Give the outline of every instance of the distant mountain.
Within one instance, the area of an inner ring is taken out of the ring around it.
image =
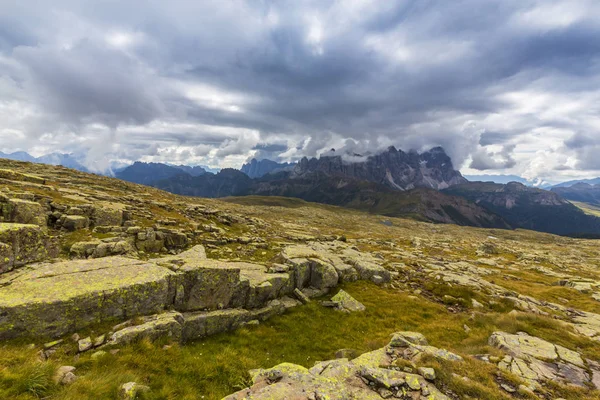
[[[600,176],[599,178],[577,180],[574,180],[565,182],[552,186],[552,188],[568,187],[581,183],[592,185],[596,185],[600,184]]]
[[[115,177],[127,181],[151,186],[155,182],[160,180],[172,178],[178,175],[192,176],[180,168],[160,163],[147,163],[138,161],[124,169],[115,173]]]
[[[197,177],[181,175],[155,182],[153,186],[173,193],[192,196],[211,197],[245,196],[249,195],[294,197],[309,201],[341,206],[357,209],[388,216],[403,216],[425,221],[482,227],[509,228],[511,226],[498,216],[462,198],[444,194],[435,190],[423,188],[400,192],[383,185],[371,182],[358,180],[350,177],[332,176],[319,172],[308,174],[290,180],[288,172],[264,175],[262,179],[252,179],[240,171],[231,169],[225,169],[216,175],[208,174]]]
[[[344,176],[381,184],[395,190],[408,190],[421,187],[435,189],[442,189],[468,182],[458,171],[454,169],[450,158],[440,146],[420,154],[413,151],[406,153],[391,146],[385,151],[376,155],[364,156],[358,154],[328,155],[310,159],[304,158],[295,166],[290,177],[294,178],[301,177],[306,174],[318,172],[331,176]]]
[[[600,218],[587,215],[581,210],[562,198],[556,193],[550,191],[528,187],[522,184],[514,182],[505,185],[488,182],[472,182],[466,184],[454,186],[443,191],[444,193],[462,197],[500,216],[515,228],[521,228],[563,235],[577,236],[582,235],[600,235]]]
[[[13,160],[31,162],[53,165],[60,165],[69,168],[75,169],[84,172],[88,172],[88,169],[81,164],[74,155],[59,153],[53,153],[35,158],[26,152],[20,151],[8,154],[0,152],[0,158],[4,158]]]
[[[7,153],[0,152],[0,158],[10,159],[12,160],[30,162],[36,162],[36,158],[27,153],[22,151],[17,151],[19,152]]]
[[[600,206],[600,184],[577,183],[567,187],[560,186],[552,187],[551,191],[568,200],[587,203],[593,205]]]
[[[489,175],[483,174],[485,175],[463,175],[468,181],[473,182],[492,182],[496,183],[505,184],[512,182],[518,182],[523,184],[527,186],[532,186],[532,183],[524,178],[516,175]]]
[[[81,164],[75,157],[69,154],[52,153],[37,158],[36,162],[44,164],[56,165],[60,165],[69,168],[75,169],[81,171],[86,172],[89,170]]]
[[[199,176],[192,176],[188,174],[180,174],[175,176],[167,177],[161,179],[153,182],[152,186],[177,194],[193,196],[213,198],[218,197],[225,197],[235,195],[243,195],[251,193],[250,189],[254,181],[241,171],[234,169],[223,169],[216,174],[207,173]]]
[[[199,176],[207,173],[206,169],[200,166],[196,166],[178,165],[167,164],[167,165],[172,166],[181,170],[187,173],[192,176]]]
[[[240,170],[251,178],[259,178],[267,174],[277,172],[290,169],[296,164],[294,163],[280,163],[270,160],[266,159],[260,160],[260,161],[254,158],[248,163],[245,163]]]

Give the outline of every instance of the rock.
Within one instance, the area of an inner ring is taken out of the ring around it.
[[[4,203],[0,202],[0,216],[4,216],[4,221],[23,224],[31,224],[45,227],[47,224],[47,217],[43,208],[39,203],[31,201],[19,199],[10,199]]]
[[[93,240],[95,241],[78,242],[74,243],[71,247],[69,252],[71,256],[78,258],[86,258],[92,255],[97,246],[103,243],[99,240]]]
[[[73,373],[76,368],[72,366],[60,366],[57,370],[53,378],[54,384],[69,384],[73,382],[77,378]]]
[[[386,356],[386,347],[360,356],[351,361],[343,358],[316,363],[314,367],[307,369],[301,366],[287,363],[283,363],[269,369],[251,370],[250,374],[253,382],[252,386],[224,398],[224,400],[233,400],[252,399],[257,400],[288,399],[308,399],[373,400],[393,397],[395,392],[397,397],[409,399],[422,399],[427,395],[427,399],[448,400],[447,396],[440,392],[434,385],[418,375],[398,371],[390,365],[391,358]],[[382,367],[387,364],[390,368]],[[383,360],[381,356],[388,357]]]
[[[7,169],[0,169],[0,179],[5,179],[15,181],[31,182],[36,184],[43,185],[46,183],[45,179],[34,175],[21,173],[13,170]]]
[[[387,389],[393,388],[400,387],[406,383],[405,376],[406,378],[406,374],[402,372],[380,368],[368,367],[364,367],[360,369],[359,374],[363,377],[377,386],[383,387]],[[419,387],[420,390],[420,384]]]
[[[402,331],[394,333],[389,345],[392,347],[408,347],[411,345],[428,345],[426,338],[419,332]]]
[[[62,339],[58,339],[60,340],[57,340],[45,343],[44,345],[44,349],[50,349],[55,347],[59,345],[65,341]]]
[[[160,312],[173,301],[174,291],[171,280],[175,273],[152,263],[120,257],[108,257],[103,259],[75,260],[40,265],[15,277],[10,285],[0,287],[0,312],[3,316],[0,320],[0,338],[16,337],[25,333],[34,336],[52,335],[57,336],[81,329],[100,320],[127,316],[146,315]]]
[[[15,268],[31,263],[41,261],[50,256],[57,253],[58,249],[56,245],[40,227],[36,225],[27,224],[5,223],[0,223],[0,274],[7,272]]]
[[[73,231],[81,229],[87,228],[89,224],[89,220],[87,217],[78,215],[69,215],[64,218],[62,223],[62,227],[68,231]]]
[[[105,343],[106,339],[106,335],[100,335],[94,339],[93,344],[94,347],[98,347]]]
[[[475,308],[483,308],[484,306],[483,304],[479,302],[475,299],[472,299],[472,307]]]
[[[340,359],[344,358],[347,359],[351,359],[356,357],[357,353],[357,351],[353,349],[341,349],[335,352],[335,358]]]
[[[505,383],[503,383],[500,385],[502,389],[509,393],[515,393],[516,391],[516,389],[512,386]]]
[[[79,352],[84,352],[92,348],[94,346],[90,337],[85,337],[87,338],[81,339],[78,342],[78,348]]]
[[[122,385],[119,389],[118,398],[124,400],[134,400],[139,392],[146,392],[150,390],[150,388],[146,386],[137,384],[136,382],[129,382]]]
[[[61,384],[65,385],[69,385],[73,383],[77,380],[77,376],[72,372],[67,372],[64,376],[60,382]]]
[[[94,207],[91,215],[91,219],[95,226],[121,226],[123,221],[123,211],[117,208],[107,207]]]
[[[110,338],[108,343],[112,345],[119,345],[131,343],[142,339],[147,338],[153,341],[163,337],[169,337],[176,341],[182,340],[182,331],[183,317],[180,313],[174,312],[166,312],[166,313],[155,315],[151,317],[146,317],[147,321],[139,325],[127,327],[114,333]]]
[[[308,304],[311,301],[309,297],[307,296],[301,291],[297,288],[295,288],[293,293],[299,301],[300,301],[304,304]]]
[[[339,307],[344,310],[352,312],[363,311],[367,308],[363,304],[358,301],[345,291],[340,289],[337,294],[331,298],[332,303],[333,302],[339,303]]]
[[[511,334],[504,332],[494,332],[489,339],[489,344],[503,350],[507,355],[498,364],[499,368],[513,373],[528,382],[528,386],[535,387],[538,383],[548,380],[572,384],[584,387],[591,383],[593,379],[586,371],[587,365],[578,353],[569,349],[551,343],[539,338],[522,333],[516,334]]]
[[[419,374],[429,381],[434,381],[436,377],[435,371],[433,368],[423,367],[419,367],[418,370]]]
[[[95,360],[100,358],[107,354],[105,351],[100,350],[95,352],[89,357],[94,360]]]
[[[318,259],[311,259],[311,277],[310,282],[312,287],[319,289],[327,288],[331,288],[337,286],[339,278],[336,269],[330,264],[322,261]]]

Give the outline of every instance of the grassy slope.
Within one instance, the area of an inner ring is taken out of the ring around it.
[[[591,215],[598,217],[600,217],[600,207],[592,205],[592,204],[582,202],[570,201],[572,204],[579,208],[586,213],[586,214]]]
[[[246,386],[249,378],[247,371],[252,368],[269,367],[285,361],[311,366],[318,360],[334,358],[335,350],[342,348],[356,349],[358,353],[382,347],[389,341],[389,334],[399,330],[417,330],[425,334],[431,344],[464,354],[497,352],[487,346],[487,339],[493,330],[524,331],[561,343],[556,334],[558,326],[552,319],[533,316],[510,316],[498,313],[477,316],[469,318],[468,314],[451,314],[441,305],[419,299],[406,293],[383,289],[367,283],[355,283],[343,287],[368,307],[366,313],[346,314],[322,307],[316,303],[294,309],[257,327],[245,328],[184,346],[175,345],[168,349],[163,349],[163,343],[142,342],[122,349],[115,355],[108,354],[97,360],[92,360],[89,353],[81,356],[74,364],[72,355],[62,354],[52,361],[53,365],[75,365],[81,378],[70,387],[58,387],[50,383],[52,370],[37,362],[34,350],[28,350],[25,344],[11,343],[0,347],[0,398],[34,399],[36,388],[41,396],[51,395],[53,399],[114,398],[120,385],[131,380],[149,385],[152,389],[144,398],[151,399],[219,399],[234,390]],[[464,396],[491,399],[509,399],[494,387],[493,367],[468,357],[464,363],[442,365],[434,360],[428,362],[442,372],[438,384]],[[569,399],[580,398],[581,393],[575,390],[561,393]],[[452,372],[469,377],[469,382],[452,377]],[[472,329],[468,335],[462,327],[467,323]]]

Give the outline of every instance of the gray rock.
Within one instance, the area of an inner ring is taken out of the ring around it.
[[[73,373],[76,368],[72,366],[60,366],[57,370],[53,378],[54,383],[59,384],[69,384],[73,382],[77,378]]]
[[[339,307],[344,310],[352,312],[363,311],[367,308],[361,303],[355,299],[349,294],[345,291],[340,289],[338,293],[330,299],[332,302],[339,303]]]
[[[153,340],[163,337],[169,337],[176,341],[182,340],[182,330],[183,316],[179,313],[173,311],[148,317],[147,321],[139,325],[127,327],[112,334],[108,343],[112,345],[117,345],[126,344],[146,338]]]
[[[311,259],[311,286],[318,289],[331,288],[337,286],[339,278],[336,269],[330,264],[326,262],[322,261],[318,259]]]
[[[87,338],[81,339],[78,342],[78,348],[79,352],[84,352],[92,348],[94,346],[90,337],[85,337]]]
[[[83,229],[89,227],[89,220],[87,217],[78,215],[69,215],[64,218],[62,225],[63,228],[69,231],[73,231]]]

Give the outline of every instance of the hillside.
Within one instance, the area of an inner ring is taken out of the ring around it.
[[[246,196],[219,200],[179,196],[149,187],[56,167],[0,159],[0,317],[0,399],[80,399],[85,398],[198,399],[282,398],[280,393],[322,393],[333,399],[372,399],[402,397],[448,399],[599,399],[600,349],[600,251],[596,241],[563,237],[529,231],[438,225],[281,197]]]
[[[474,182],[467,184],[455,186],[444,191],[445,193],[462,197],[479,205],[503,218],[512,226],[516,228],[521,228],[563,235],[600,235],[600,219],[586,214],[577,207],[562,198],[553,192],[534,188],[527,187],[519,183],[515,182],[504,185],[487,182]]]
[[[600,205],[600,184],[575,183],[574,185],[566,187],[555,187],[550,190],[565,199],[578,202],[582,202],[594,205]]]

